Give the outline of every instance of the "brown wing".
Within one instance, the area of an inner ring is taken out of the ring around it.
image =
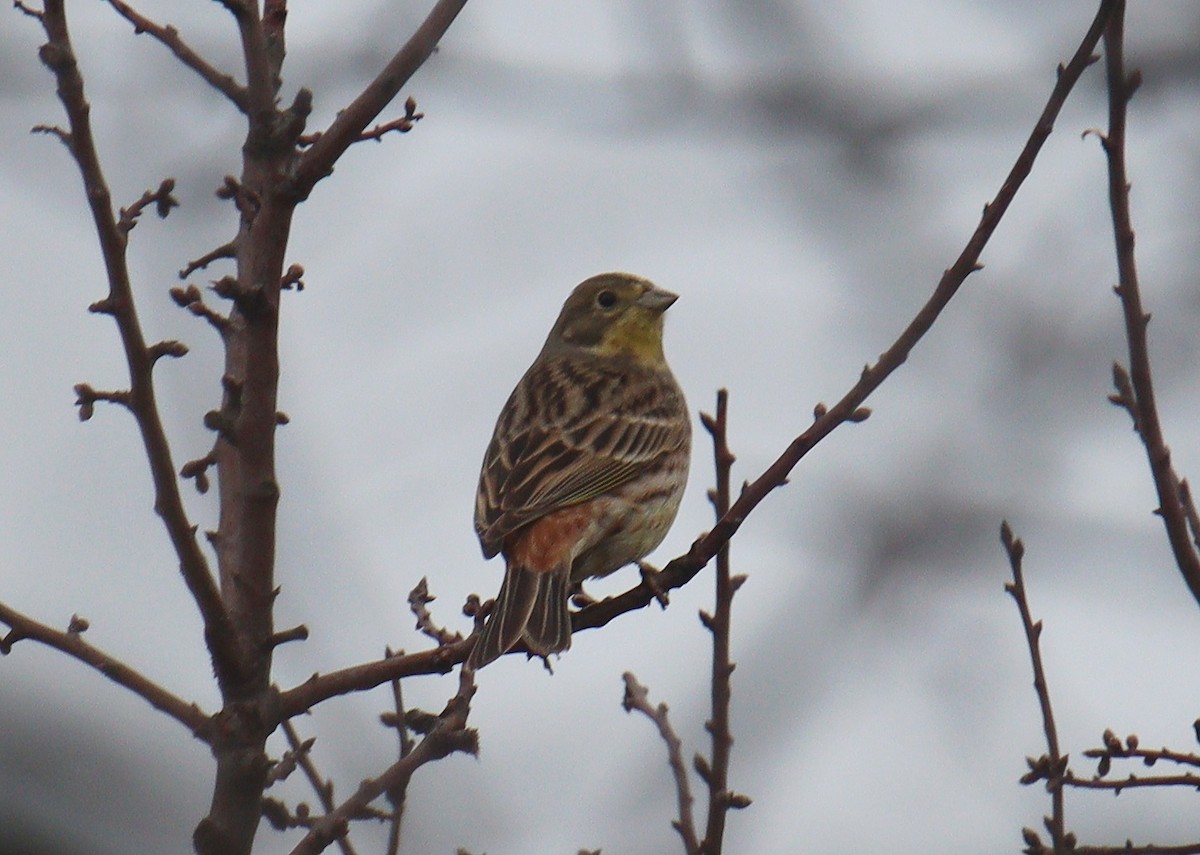
[[[690,426],[683,397],[669,370],[646,369],[623,361],[561,355],[535,363],[521,380],[500,415],[484,460],[476,501],[475,525],[485,556],[497,555],[508,534],[553,510],[583,502],[610,491],[634,477],[646,463],[689,442]]]

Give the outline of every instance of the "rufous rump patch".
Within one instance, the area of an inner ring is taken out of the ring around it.
[[[518,567],[533,572],[549,572],[569,568],[581,537],[593,523],[592,502],[587,502],[549,513],[511,535],[505,543],[504,553],[508,561]]]

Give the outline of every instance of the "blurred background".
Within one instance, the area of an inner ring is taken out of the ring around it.
[[[496,415],[575,283],[601,270],[629,269],[683,295],[668,317],[667,354],[695,410],[712,410],[717,387],[728,386],[736,479],[753,478],[894,339],[967,240],[1093,16],[1095,2],[663,2],[512,0],[468,5],[433,58],[404,89],[427,115],[412,133],[354,147],[299,212],[287,260],[305,266],[306,290],[286,296],[282,328],[282,431],[278,627],[307,623],[312,637],[277,653],[280,686],[398,649],[422,649],[405,597],[426,576],[439,620],[466,632],[466,594],[494,595],[503,568],[483,562],[470,524],[478,467]],[[1104,727],[1189,751],[1199,710],[1200,616],[1170,558],[1142,448],[1125,413],[1108,404],[1112,361],[1125,358],[1101,146],[1081,132],[1107,123],[1101,67],[1077,86],[1034,170],[970,280],[910,360],[869,402],[875,415],[825,440],[745,524],[733,543],[733,569],[750,577],[734,603],[733,787],[755,803],[729,819],[726,852],[1009,852],[1050,807],[1044,790],[1018,786],[1027,756],[1045,751],[1026,650],[997,533],[1005,517],[1027,543],[1026,571],[1063,743],[1080,774]],[[200,626],[152,507],[150,482],[132,419],[112,406],[80,425],[71,386],[119,387],[127,383],[114,324],[85,310],[107,290],[75,166],[59,143],[28,128],[63,121],[35,23],[10,10],[0,15],[0,264],[6,283],[0,329],[4,406],[0,408],[0,601],[63,629],[74,612],[90,620],[89,640],[211,712],[218,706]],[[706,751],[709,637],[695,616],[712,602],[710,569],[670,600],[579,636],[551,675],[514,655],[483,671],[471,718],[483,750],[423,768],[409,789],[406,853],[575,853],[580,847],[637,855],[680,851],[666,751],[648,721],[622,712],[622,671],[633,671],[670,710],[687,752]],[[176,723],[82,665],[29,642],[0,661],[0,853],[184,853],[211,794],[212,757]],[[178,466],[210,448],[200,417],[219,400],[220,351],[208,327],[169,301],[180,267],[234,235],[234,211],[212,195],[225,174],[238,174],[242,124],[223,99],[100,2],[69,6],[114,201],[126,205],[170,175],[183,206],[162,222],[147,214],[132,235],[130,257],[147,337],[183,339],[193,351],[155,374]],[[1132,2],[1128,17],[1128,64],[1145,72],[1129,118],[1132,202],[1160,407],[1178,471],[1200,478],[1200,278],[1200,5]],[[310,129],[324,128],[420,22],[429,3],[292,4],[283,100],[305,85],[316,93]],[[391,704],[387,689],[331,701],[296,723],[342,796],[392,762],[396,741],[376,718]],[[1087,843],[1196,841],[1194,793],[1068,794],[1068,825]],[[223,68],[238,69],[235,27],[219,5],[145,1],[140,7]],[[681,518],[653,560],[667,562],[710,525],[711,451],[700,432]],[[456,688],[453,676],[406,681],[408,703],[438,711]],[[256,851],[286,853],[300,836],[263,828]],[[215,526],[215,501],[184,491],[201,527]],[[381,852],[384,827],[357,829],[359,852]],[[637,581],[629,569],[591,590],[611,594]],[[278,795],[315,802],[296,775]],[[229,271],[218,264],[188,280],[203,285]]]

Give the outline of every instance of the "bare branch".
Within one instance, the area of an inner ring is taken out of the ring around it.
[[[395,763],[377,778],[362,783],[356,793],[316,823],[305,838],[292,850],[292,855],[313,855],[322,851],[335,840],[345,835],[349,821],[379,796],[405,788],[415,771],[425,764],[459,752],[475,755],[478,750],[478,735],[473,729],[466,727],[472,697],[475,691],[473,672],[466,667],[460,670],[459,689],[425,735],[409,753]]]
[[[123,233],[127,233],[132,230],[141,214],[148,205],[153,202],[156,208],[157,215],[161,218],[166,218],[172,208],[179,206],[179,202],[173,195],[175,183],[174,179],[168,178],[163,181],[157,190],[148,190],[134,203],[130,207],[120,209],[120,217],[117,228]]]
[[[401,681],[397,679],[391,682],[394,712],[385,714],[381,717],[385,725],[392,727],[397,731],[399,759],[404,760],[415,747],[407,720],[407,712],[404,704]],[[387,797],[392,806],[386,855],[398,855],[401,843],[402,826],[406,801],[406,786],[386,792]],[[397,655],[389,647],[385,652],[385,656]]]
[[[100,310],[112,314],[120,333],[131,382],[128,405],[135,418],[142,437],[155,488],[155,509],[162,519],[180,562],[180,570],[204,619],[206,640],[219,681],[230,680],[240,669],[241,657],[238,643],[215,582],[183,506],[170,449],[158,409],[152,378],[154,356],[144,338],[135,304],[126,257],[127,233],[120,228],[102,171],[90,123],[90,110],[69,36],[63,0],[47,0],[42,21],[48,40],[38,54],[54,75],[70,127],[70,149],[80,171],[104,259],[110,291]]]
[[[189,261],[185,267],[179,271],[179,279],[185,279],[198,270],[205,268],[214,261],[221,259],[231,259],[236,257],[236,246],[234,242],[228,242],[217,247],[194,260]]]
[[[408,598],[410,609],[417,619],[416,628],[442,646],[450,645],[463,640],[463,636],[459,633],[450,631],[436,623],[426,606],[437,598],[428,592],[427,579],[423,576],[419,583],[411,591]]]
[[[625,694],[622,704],[626,712],[640,712],[653,722],[667,747],[668,760],[674,779],[678,803],[679,819],[671,823],[682,839],[687,855],[699,855],[703,850],[696,831],[692,808],[694,800],[690,787],[687,770],[682,757],[682,742],[670,724],[668,706],[664,702],[654,706],[649,701],[647,688],[638,682],[633,673],[625,672],[623,678],[625,685]]]
[[[1063,780],[1068,774],[1068,757],[1061,754],[1051,701],[1040,650],[1041,621],[1033,621],[1024,584],[1022,565],[1025,545],[1014,536],[1008,522],[1003,522],[1001,529],[1001,539],[1010,563],[1013,581],[1005,584],[1005,589],[1013,598],[1019,610],[1033,669],[1035,690],[1041,710],[1048,754],[1037,760],[1029,760],[1030,772],[1020,780],[1027,785],[1044,779],[1052,799],[1052,815],[1046,820],[1054,852],[1065,851],[1067,836],[1064,813]]]
[[[319,181],[331,173],[334,164],[351,144],[359,140],[367,126],[396,96],[401,88],[431,55],[448,28],[465,5],[466,0],[439,0],[420,27],[355,100],[342,111],[329,127],[300,158],[294,176],[294,192],[300,198],[305,198]]]
[[[657,581],[662,588],[677,588],[691,580],[735,533],[749,513],[772,491],[786,482],[790,472],[808,452],[843,422],[860,420],[870,414],[861,405],[905,360],[933,324],[969,275],[982,267],[977,260],[1030,171],[1068,95],[1084,70],[1096,60],[1093,52],[1112,13],[1115,0],[1104,0],[1088,31],[1069,63],[1059,68],[1056,84],[1026,143],[994,199],[984,206],[982,219],[954,264],[946,270],[934,291],[901,334],[875,364],[864,369],[858,382],[831,408],[819,407],[816,423],[795,439],[771,466],[745,488],[729,510],[713,529],[694,543],[688,553],[668,563]],[[655,596],[651,586],[644,584],[580,610],[572,618],[573,631],[602,626],[621,614],[647,605]]]
[[[410,654],[400,654],[324,674],[316,674],[300,685],[281,693],[279,708],[281,719],[301,714],[329,698],[353,692],[366,691],[396,679],[421,674],[449,673],[455,665],[465,661],[474,643],[474,636],[456,643]]]
[[[1120,0],[1105,32],[1106,66],[1109,97],[1109,128],[1102,141],[1108,164],[1109,196],[1116,250],[1119,282],[1115,290],[1122,304],[1130,363],[1127,388],[1122,389],[1119,376],[1117,382],[1120,402],[1130,413],[1145,447],[1159,502],[1158,513],[1162,518],[1176,563],[1194,598],[1200,603],[1200,553],[1189,536],[1188,510],[1182,497],[1181,481],[1171,464],[1170,452],[1164,437],[1155,399],[1147,339],[1147,328],[1150,318],[1142,304],[1135,255],[1135,239],[1130,211],[1129,182],[1125,157],[1127,106],[1140,82],[1140,72],[1125,73],[1123,44],[1125,3]]]
[[[702,849],[705,855],[721,855],[726,818],[730,808],[746,808],[751,802],[746,796],[728,791],[728,773],[733,739],[730,728],[731,676],[735,667],[730,654],[730,630],[733,596],[746,577],[731,575],[729,556],[730,548],[727,541],[716,555],[715,592],[715,612],[711,615],[701,612],[701,620],[712,635],[711,716],[706,726],[711,738],[711,757],[702,776],[709,789],[707,821]],[[708,493],[718,521],[728,513],[731,501],[731,469],[735,458],[729,448],[727,438],[728,390],[720,389],[717,396],[716,416],[702,414],[701,422],[713,439],[716,488]]]
[[[859,380],[832,409],[819,405],[814,424],[792,442],[776,461],[754,481],[746,485],[735,502],[711,531],[697,539],[687,553],[674,559],[657,574],[621,594],[589,605],[572,614],[573,631],[603,626],[616,617],[649,604],[666,591],[686,584],[713,558],[738,529],[748,514],[775,488],[787,482],[788,474],[809,451],[843,422],[865,419],[870,413],[861,403],[906,359],[910,351],[931,326],[968,275],[979,267],[978,257],[1029,172],[1069,92],[1085,69],[1096,60],[1092,53],[1112,12],[1113,0],[1104,0],[1088,31],[1069,63],[1060,67],[1055,86],[1023,150],[955,264],[946,271],[931,297],[875,365],[866,367]],[[445,673],[466,658],[474,642],[472,638],[434,649],[370,662],[316,676],[282,694],[281,716],[285,718],[296,715],[333,696],[370,689],[397,678],[419,674]]]
[[[325,813],[331,813],[335,808],[333,781],[324,779],[316,767],[311,757],[311,747],[313,740],[301,741],[297,732],[290,721],[285,721],[282,726],[296,761],[315,792]],[[344,855],[356,855],[355,850],[347,836],[342,836],[337,842]]]
[[[179,35],[175,27],[161,25],[144,16],[123,0],[107,0],[114,10],[133,25],[136,34],[148,33],[167,48],[187,67],[193,70],[212,87],[226,96],[244,114],[247,110],[247,92],[231,76],[219,71],[188,46]]]
[[[15,644],[22,640],[36,641],[68,655],[92,667],[114,682],[137,694],[157,709],[183,724],[194,736],[206,742],[210,740],[210,717],[195,704],[183,700],[127,665],[84,641],[81,635],[87,628],[87,622],[77,616],[73,618],[66,632],[59,631],[36,621],[0,602],[0,622],[10,627],[9,632],[0,638],[0,654],[8,655]]]
[[[369,131],[363,131],[352,141],[355,143],[369,141],[380,142],[385,135],[391,132],[407,133],[412,130],[416,122],[424,118],[424,113],[417,112],[415,99],[411,96],[406,99],[405,106],[405,115],[385,123],[377,125]],[[297,139],[297,144],[303,147],[314,145],[321,137],[323,133],[317,132],[312,134],[302,135]]]

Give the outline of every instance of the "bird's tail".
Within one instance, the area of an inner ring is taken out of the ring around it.
[[[556,572],[534,572],[510,565],[490,615],[467,662],[473,669],[481,668],[503,655],[523,637],[530,652],[542,656],[563,651],[570,646],[571,630],[567,591],[567,574]]]

